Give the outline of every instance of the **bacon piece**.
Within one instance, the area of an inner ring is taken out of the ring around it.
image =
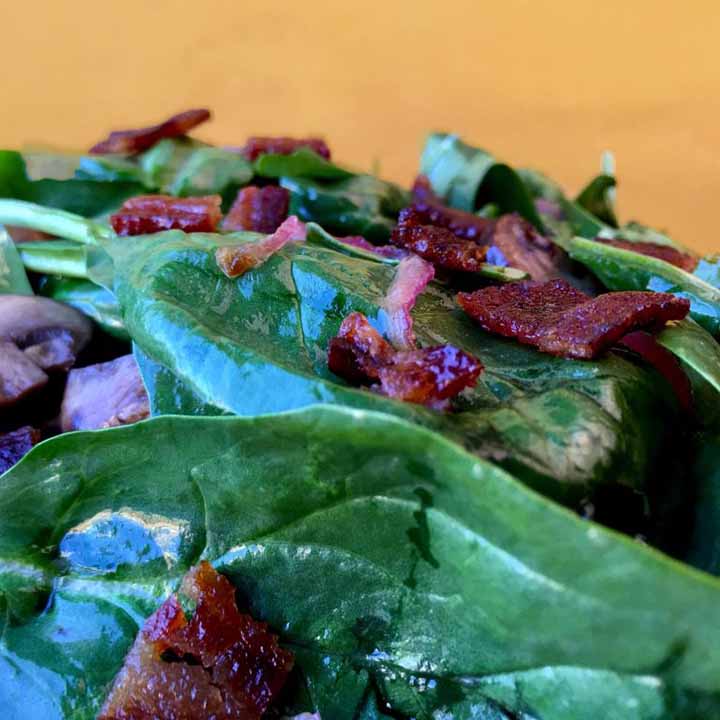
[[[260,155],[269,154],[289,155],[301,148],[308,148],[327,160],[331,157],[329,148],[323,139],[317,138],[310,138],[296,139],[288,137],[261,137],[255,136],[249,138],[240,152],[251,162],[256,160]]]
[[[470,293],[459,293],[458,302],[463,309],[486,330],[535,346],[543,352],[560,356],[587,359],[595,357],[633,329],[658,326],[669,320],[680,320],[688,314],[690,304],[688,300],[665,293],[641,292],[611,292],[591,298],[562,280],[554,280],[544,283],[527,281],[486,288]]]
[[[439,409],[446,409],[449,400],[465,388],[474,386],[483,368],[479,360],[451,345],[446,345],[407,351],[397,351],[372,327],[365,316],[356,312],[345,318],[336,337],[330,341],[328,356],[329,370],[355,385],[370,384],[372,389],[395,399],[426,405]]]
[[[216,261],[220,268],[227,277],[234,278],[242,275],[251,269],[259,266],[288,243],[295,242],[304,242],[307,234],[306,226],[294,215],[290,215],[278,228],[274,233],[257,242],[249,242],[239,245],[219,248],[216,252]]]
[[[29,426],[24,426],[14,431],[0,435],[0,476],[15,464],[37,444],[41,439],[41,435],[39,431]]]
[[[259,720],[283,686],[293,665],[293,655],[278,646],[277,637],[268,632],[267,625],[239,612],[236,606],[234,587],[207,562],[202,562],[187,574],[180,590],[197,604],[191,619],[187,618],[177,598],[173,595],[148,619],[130,651],[99,716],[99,720],[112,720],[146,718],[215,718],[219,720]],[[163,658],[168,652],[175,658],[171,663]]]
[[[202,123],[210,119],[212,113],[207,109],[201,108],[188,110],[175,115],[157,125],[144,128],[110,132],[108,137],[91,148],[89,153],[98,154],[121,153],[127,154],[141,152],[151,147],[163,139],[183,136]]]
[[[488,258],[495,264],[514,267],[527,272],[533,280],[542,281],[547,281],[557,276],[557,268],[556,264],[558,259],[553,243],[536,231],[533,225],[514,213],[501,216],[497,221],[494,230],[492,240],[492,248],[488,252]]]
[[[131,198],[125,202],[117,213],[111,216],[110,221],[115,232],[121,236],[136,236],[174,229],[178,229],[187,232],[214,232],[222,216],[220,207],[221,199],[219,195],[199,197],[178,198],[165,195],[145,195]]]
[[[659,344],[653,336],[646,332],[640,331],[635,331],[624,336],[618,344],[627,348],[639,355],[643,360],[654,367],[668,382],[672,388],[682,409],[688,412],[692,411],[693,401],[690,381],[676,356],[667,349]]]
[[[222,229],[226,231],[253,231],[267,234],[275,232],[288,215],[290,196],[288,189],[277,186],[270,185],[261,188],[254,186],[245,187],[240,190],[230,210],[222,223]]]
[[[477,272],[486,259],[487,248],[471,240],[464,240],[456,236],[451,230],[424,223],[425,216],[411,205],[401,211],[398,224],[393,230],[390,240],[392,244],[413,252],[439,268],[455,271]]]
[[[485,245],[491,241],[495,224],[494,220],[477,216],[472,213],[451,208],[443,204],[439,197],[435,194],[427,177],[421,174],[416,179],[412,191],[414,204],[410,206],[414,213],[415,223],[423,225],[433,225],[451,230],[456,236],[476,241]]]
[[[382,257],[393,259],[401,259],[408,256],[409,252],[393,245],[374,245],[361,236],[346,236],[334,238],[338,241],[344,244],[362,249]]]
[[[410,312],[414,306],[416,299],[434,277],[435,273],[434,266],[416,255],[410,255],[400,261],[395,276],[384,301],[384,308],[388,316],[388,335],[390,342],[398,349],[411,349],[415,347],[415,336]]]
[[[620,239],[614,239],[598,237],[595,240],[604,244],[621,249],[631,251],[648,256],[663,260],[688,272],[693,272],[698,264],[698,258],[690,253],[683,252],[671,246],[646,242],[633,242]]]

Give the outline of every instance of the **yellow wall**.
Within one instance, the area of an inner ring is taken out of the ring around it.
[[[145,123],[187,106],[209,105],[215,112],[215,122],[198,134],[211,140],[239,144],[248,133],[324,133],[338,157],[366,169],[377,159],[384,175],[406,183],[413,177],[424,132],[433,129],[452,129],[510,161],[542,168],[574,190],[598,168],[600,152],[607,147],[617,154],[620,214],[667,228],[681,240],[700,249],[720,251],[715,218],[720,211],[720,98],[720,4],[715,0],[541,0],[354,2],[255,0],[171,2],[157,0],[0,2],[2,34],[0,146],[12,147],[35,141],[78,147],[88,146],[108,129]]]

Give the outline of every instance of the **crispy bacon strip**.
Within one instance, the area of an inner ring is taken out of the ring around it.
[[[590,298],[561,279],[543,283],[530,281],[485,288],[472,293],[459,293],[458,298],[459,305],[486,330],[535,346],[543,352],[566,357],[589,359],[597,356],[629,332],[638,328],[658,326],[669,320],[683,319],[689,311],[689,301],[666,293],[640,292],[613,292]]]
[[[692,254],[683,252],[673,247],[654,243],[638,242],[632,242],[620,239],[613,239],[597,237],[596,241],[621,249],[631,251],[648,256],[663,260],[688,272],[693,272],[698,264],[698,258]]]
[[[288,215],[290,196],[288,189],[277,186],[270,185],[263,187],[250,186],[241,189],[222,224],[222,229],[226,231],[253,231],[268,234],[275,232]]]
[[[425,216],[411,206],[401,211],[398,223],[391,235],[391,243],[416,254],[439,268],[454,271],[477,272],[486,259],[487,248],[472,240],[461,239],[448,229],[424,223]]]
[[[515,267],[528,273],[533,280],[548,281],[557,276],[557,266],[558,256],[553,243],[539,233],[533,225],[514,213],[501,216],[496,222],[492,239],[492,245],[488,252],[488,261],[498,265]]]
[[[164,195],[147,195],[131,198],[125,202],[117,213],[111,216],[110,221],[115,232],[121,236],[131,236],[147,234],[173,229],[178,229],[187,232],[214,232],[222,216],[220,207],[221,199],[219,195],[199,197],[180,198]]]
[[[248,139],[245,145],[241,150],[242,154],[251,162],[256,160],[260,155],[269,154],[289,155],[301,148],[308,148],[327,160],[331,157],[330,149],[322,138],[308,138],[296,139],[288,137],[267,137],[253,136]]]
[[[259,720],[282,688],[293,665],[293,655],[279,647],[276,636],[267,631],[267,626],[238,611],[235,602],[235,589],[227,579],[215,571],[209,563],[202,562],[186,575],[180,591],[197,605],[192,617],[187,618],[176,596],[171,596],[146,622],[130,651],[99,716],[99,720],[122,720],[140,718],[215,718],[219,720]],[[167,662],[168,653],[175,661]]]
[[[41,436],[40,431],[28,426],[24,426],[14,431],[0,435],[0,475],[10,468],[32,449],[33,446],[40,442]]]
[[[362,249],[382,257],[394,259],[401,259],[409,255],[408,251],[402,249],[393,245],[374,245],[361,236],[345,236],[334,238],[344,244]]]
[[[304,242],[307,234],[306,226],[294,215],[290,215],[278,228],[274,233],[259,241],[246,243],[239,245],[220,248],[216,251],[215,258],[220,268],[227,277],[234,278],[242,275],[251,269],[259,266],[288,243],[297,242]]]
[[[430,182],[426,176],[421,175],[416,178],[412,191],[414,204],[410,206],[414,212],[417,224],[438,226],[452,231],[456,236],[486,244],[491,242],[495,224],[494,220],[477,216],[472,213],[448,207],[441,200],[433,191]]]
[[[164,138],[171,138],[183,136],[202,123],[210,119],[211,115],[209,109],[202,108],[188,110],[175,115],[159,124],[144,128],[110,132],[108,137],[91,148],[89,153],[98,154],[121,153],[128,154],[141,152],[151,147]]]
[[[415,336],[410,312],[414,306],[417,298],[435,275],[434,266],[416,255],[412,254],[400,261],[395,276],[384,301],[384,308],[388,316],[388,335],[390,342],[398,349],[411,349],[415,347]]]
[[[397,351],[372,327],[365,316],[356,312],[345,318],[336,337],[331,340],[328,351],[328,364],[331,371],[351,383],[358,385],[370,385],[373,390],[396,399],[425,405],[438,409],[447,409],[449,400],[467,387],[474,386],[483,368],[479,360],[451,345],[446,345],[407,351]]]

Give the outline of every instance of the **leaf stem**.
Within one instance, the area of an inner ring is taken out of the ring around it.
[[[5,199],[0,199],[0,224],[30,228],[88,245],[100,245],[104,241],[114,237],[114,233],[109,226],[85,218],[59,209],[50,208],[19,200]]]

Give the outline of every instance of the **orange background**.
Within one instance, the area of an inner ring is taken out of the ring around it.
[[[40,141],[58,146],[86,147],[111,128],[142,125],[189,106],[207,105],[215,111],[215,121],[197,133],[205,139],[237,145],[250,133],[325,134],[337,158],[366,169],[378,160],[383,176],[407,183],[414,177],[424,133],[434,129],[453,130],[511,162],[543,169],[574,191],[598,169],[602,149],[616,152],[621,219],[635,218],[665,229],[696,249],[720,251],[715,229],[720,193],[720,112],[720,5],[714,0],[671,3],[660,0],[495,0],[491,2],[287,2],[202,0],[192,3],[145,0],[5,3],[0,8],[3,54],[0,72],[4,108],[0,116],[0,146],[13,147]]]

